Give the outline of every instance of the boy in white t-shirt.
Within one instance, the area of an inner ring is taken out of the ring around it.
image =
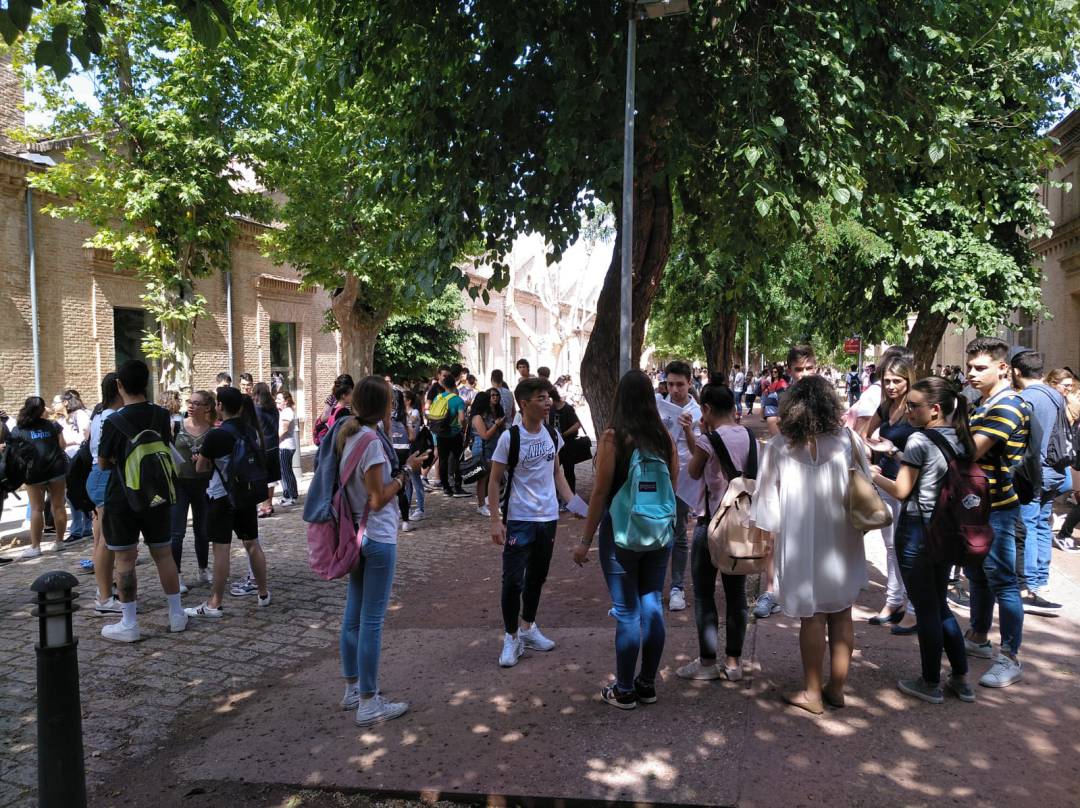
[[[503,546],[502,609],[505,633],[499,663],[503,668],[515,665],[527,647],[542,651],[553,650],[555,643],[543,635],[534,620],[550,563],[559,515],[559,495],[567,502],[575,498],[556,459],[563,444],[561,436],[546,424],[552,404],[550,381],[531,376],[519,382],[514,392],[522,423],[502,433],[494,450],[488,488],[488,505],[491,515],[491,536],[494,544]],[[500,515],[499,494],[504,471],[509,472],[504,522]],[[511,450],[517,442],[517,453]]]
[[[674,542],[671,559],[671,587],[669,597],[669,609],[676,612],[685,609],[684,579],[689,553],[687,523],[702,495],[702,483],[689,477],[688,468],[696,440],[700,435],[701,408],[690,394],[692,371],[687,363],[677,360],[668,364],[665,370],[668,392],[667,400],[657,395],[657,407],[662,420],[676,446],[679,457],[680,471],[676,487],[676,519],[674,531]]]

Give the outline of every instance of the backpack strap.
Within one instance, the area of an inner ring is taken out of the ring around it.
[[[743,472],[743,476],[748,479],[756,479],[758,470],[758,450],[757,439],[750,427],[745,427],[749,440],[749,449],[747,462]]]
[[[724,474],[728,481],[742,475],[735,467],[727,448],[720,436],[713,430],[709,430],[706,434]]]
[[[112,420],[116,428],[130,441],[135,436],[134,425],[124,416],[120,410],[116,410],[106,421]],[[112,419],[114,414],[115,420]]]
[[[556,458],[553,464],[553,476],[557,474],[560,464],[557,456],[559,451],[558,442],[558,434],[554,427],[545,422],[543,424],[547,431],[549,436],[552,441],[556,456]]]
[[[355,473],[365,451],[379,437],[376,432],[372,431],[362,435],[357,444],[346,458],[345,470],[339,479],[339,489],[349,506],[350,512],[354,511],[348,496],[347,483]],[[365,506],[357,527],[357,533],[362,537],[370,512],[370,505],[365,501]]]
[[[508,519],[508,508],[516,465],[518,464],[520,449],[520,426],[512,425],[509,431],[509,449],[507,463],[507,480],[501,503],[503,514],[502,521],[505,526]]]

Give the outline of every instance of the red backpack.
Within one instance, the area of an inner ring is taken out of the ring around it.
[[[325,580],[332,580],[346,576],[358,563],[360,555],[360,544],[369,514],[369,507],[366,503],[358,526],[354,525],[353,511],[347,497],[345,487],[355,472],[364,452],[370,444],[379,439],[374,431],[369,431],[361,437],[347,458],[345,470],[332,497],[329,520],[322,522],[308,522],[307,529],[309,563],[313,571]],[[336,456],[331,454],[332,462],[336,462]]]
[[[992,507],[989,480],[985,471],[973,460],[958,457],[948,440],[932,427],[922,432],[942,452],[947,462],[947,470],[926,530],[928,550],[932,559],[940,563],[960,564],[965,563],[980,563],[988,553],[994,536],[989,519]]]

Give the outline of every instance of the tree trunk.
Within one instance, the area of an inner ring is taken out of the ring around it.
[[[726,382],[735,356],[739,318],[736,314],[714,310],[711,320],[702,331],[702,340],[710,376],[717,375]]]
[[[346,277],[344,286],[333,293],[331,307],[342,337],[343,366],[346,372],[351,374],[356,382],[372,373],[376,338],[390,315],[389,294],[381,295],[373,294],[361,295],[359,278],[351,274]]]
[[[670,182],[657,146],[652,142],[644,143],[639,139],[635,171],[632,267],[633,271],[631,349],[631,368],[638,368],[645,329],[668,257],[672,238],[672,199]],[[609,421],[619,376],[620,281],[623,232],[619,233],[597,305],[596,319],[581,365],[581,382],[597,434],[601,433]]]
[[[195,320],[177,320],[172,322],[162,323],[160,331],[162,349],[161,354],[161,382],[164,389],[180,391],[193,389],[193,344]]]
[[[916,376],[922,378],[931,374],[934,356],[946,331],[949,321],[947,315],[930,312],[929,305],[925,303],[925,307],[920,310],[908,338],[907,347],[913,351]]]

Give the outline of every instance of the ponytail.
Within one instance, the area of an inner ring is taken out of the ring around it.
[[[941,409],[942,415],[949,418],[960,442],[969,458],[974,458],[976,450],[973,436],[969,424],[968,401],[961,393],[959,385],[954,382],[941,377],[931,376],[919,380],[910,387],[924,395],[929,405],[938,405]]]

